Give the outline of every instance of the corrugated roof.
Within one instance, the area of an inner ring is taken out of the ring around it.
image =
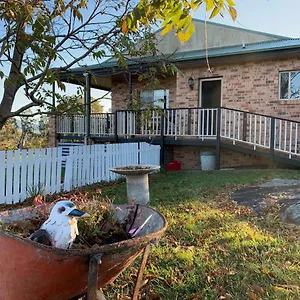
[[[217,57],[233,55],[246,54],[264,52],[285,50],[295,48],[300,48],[300,39],[285,39],[287,40],[270,41],[241,45],[237,46],[237,45],[233,46],[217,48],[212,48],[207,50],[209,57]],[[173,56],[174,61],[182,61],[200,59],[206,57],[206,50],[198,50],[194,51],[189,51],[176,54],[176,52]]]
[[[263,35],[266,36],[279,39],[291,39],[291,37],[278,35],[270,33],[259,31],[254,30],[241,27],[233,26],[225,24],[218,23],[210,21],[200,20],[202,19],[192,18],[193,22],[205,23],[206,22],[207,24],[225,28],[236,30],[238,30],[255,34]],[[158,29],[154,32],[156,34],[160,32],[165,28],[163,27]]]
[[[225,57],[238,55],[242,55],[256,53],[261,53],[265,52],[286,50],[291,49],[295,49],[300,48],[300,39],[284,39],[286,40],[269,41],[250,44],[230,46],[227,47],[213,48],[207,50],[209,58]],[[206,49],[198,50],[176,53],[171,56],[168,56],[168,61],[173,63],[180,62],[198,60],[202,59],[206,57]],[[106,69],[110,68],[117,67],[117,63],[112,57],[102,63],[88,66],[84,67],[75,68],[69,71],[73,73],[80,72],[87,70],[97,70]],[[153,62],[157,59],[164,59],[160,56],[156,58],[151,57],[138,59],[132,59],[127,61],[128,65],[131,66],[138,65],[145,62]]]

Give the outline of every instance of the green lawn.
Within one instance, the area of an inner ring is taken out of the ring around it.
[[[247,299],[300,299],[300,242],[296,240],[300,237],[300,231],[292,227],[281,224],[278,220],[276,207],[269,209],[263,218],[257,219],[248,208],[238,206],[228,198],[231,191],[241,186],[254,184],[273,178],[287,178],[300,179],[300,171],[265,170],[261,171],[237,170],[239,171],[195,172],[175,172],[153,175],[150,179],[151,206],[162,212],[167,219],[169,224],[167,232],[160,241],[159,245],[152,248],[145,273],[145,283],[142,290],[142,299],[161,299],[165,300],[186,299],[234,299],[238,300]],[[112,285],[106,287],[104,291],[108,299],[130,299],[138,262],[122,273]],[[109,186],[102,186],[102,195],[115,199],[114,203],[121,203],[126,201],[126,185],[123,181]]]

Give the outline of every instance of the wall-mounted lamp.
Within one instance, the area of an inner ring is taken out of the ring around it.
[[[188,80],[188,84],[191,90],[193,90],[195,83],[194,84],[194,80],[191,76]]]

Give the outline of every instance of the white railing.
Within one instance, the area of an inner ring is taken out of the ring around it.
[[[290,159],[293,155],[300,155],[300,141],[298,133],[299,125],[299,123],[294,121],[285,120],[279,119],[275,119],[274,122],[274,149],[278,151],[283,152],[288,154]]]
[[[178,137],[191,136],[203,138],[216,137],[217,133],[217,109],[211,109],[191,108],[189,109],[168,109],[163,112],[155,110],[135,111],[122,111],[118,112],[118,129],[117,133],[121,136],[139,135],[156,136],[161,135],[161,122],[163,117],[164,123],[164,135],[171,137]]]
[[[246,112],[229,109],[222,109],[221,114],[221,131],[220,136],[228,140],[232,140],[233,144],[240,142],[252,145],[254,150],[258,147],[269,149],[274,145],[274,150],[283,153],[288,154],[289,158],[293,156],[300,156],[300,140],[298,134],[299,122],[287,120]],[[273,136],[274,137],[273,144],[272,141]],[[272,119],[274,123],[272,124]]]
[[[83,115],[76,115],[68,116],[64,115],[62,116],[58,116],[57,119],[57,133],[64,134],[84,135],[85,131],[85,116]]]
[[[38,193],[42,194],[59,192],[61,188],[61,171],[62,149],[58,148],[49,148],[47,149],[36,149],[24,150],[0,151],[0,164],[2,169],[0,177],[0,203],[12,204],[20,202]]]
[[[114,125],[115,127],[114,118],[114,114],[110,113],[102,113],[100,114],[93,114],[91,115],[90,134],[93,136],[99,136],[97,135],[106,136],[113,135],[114,133]]]
[[[217,109],[209,109],[193,108],[188,109],[170,109],[166,111],[165,126],[165,135],[168,136],[180,137],[189,136],[201,138],[205,138],[216,137],[217,133]]]
[[[257,147],[269,149],[274,145],[274,150],[290,157],[300,155],[300,140],[298,136],[298,132],[299,122],[288,120],[232,109],[224,108],[220,108],[221,115],[219,119],[217,108],[208,109],[200,108],[179,108],[177,109],[167,109],[162,111],[154,110],[130,111],[117,111],[117,120],[114,119],[114,114],[109,114],[93,115],[91,118],[91,136],[97,136],[116,135],[122,137],[128,138],[140,136],[146,136],[150,138],[161,136],[163,127],[163,135],[170,138],[190,138],[192,137],[204,140],[217,138],[218,121],[220,118],[220,137],[226,139],[234,144],[241,143],[251,146],[255,151]],[[67,121],[66,117],[61,117],[60,126],[61,130],[66,134],[73,131],[76,134],[83,133],[84,123],[79,116],[74,116],[71,126]]]
[[[221,137],[232,140],[234,145],[236,141],[243,142],[252,145],[255,150],[257,146],[265,148],[270,148],[270,137],[271,121],[271,117],[264,116],[251,113],[233,110],[227,109],[222,109],[221,116]]]
[[[154,110],[143,110],[141,111],[120,111],[116,114],[118,119],[117,122],[118,126],[117,134],[121,136],[140,135],[156,136],[161,134],[160,128],[161,120],[161,112]]]
[[[143,164],[147,164],[160,165],[160,146],[156,146],[145,143],[127,143],[125,144],[100,144],[88,146],[80,146],[70,149],[70,154],[67,159],[65,173],[64,190],[68,191],[75,187],[79,187],[85,185],[103,181],[112,181],[120,176],[110,171],[110,168],[119,166]]]

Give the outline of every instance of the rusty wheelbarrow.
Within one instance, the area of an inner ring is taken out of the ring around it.
[[[98,289],[113,281],[117,276],[131,264],[140,253],[144,252],[132,300],[138,298],[139,287],[151,243],[157,241],[165,231],[167,227],[167,223],[164,217],[158,212],[150,207],[139,205],[136,209],[136,216],[133,227],[138,228],[148,219],[146,224],[134,238],[116,243],[98,246],[82,250],[75,249],[65,250],[42,245],[27,239],[17,237],[0,230],[0,300],[61,300],[76,299],[83,295],[87,294],[88,300],[94,300],[99,299]],[[25,208],[11,211],[0,212],[0,221],[5,223],[32,217],[37,214],[34,209]],[[129,213],[129,205],[119,205],[120,209],[115,210],[115,218],[120,221],[125,220]]]

